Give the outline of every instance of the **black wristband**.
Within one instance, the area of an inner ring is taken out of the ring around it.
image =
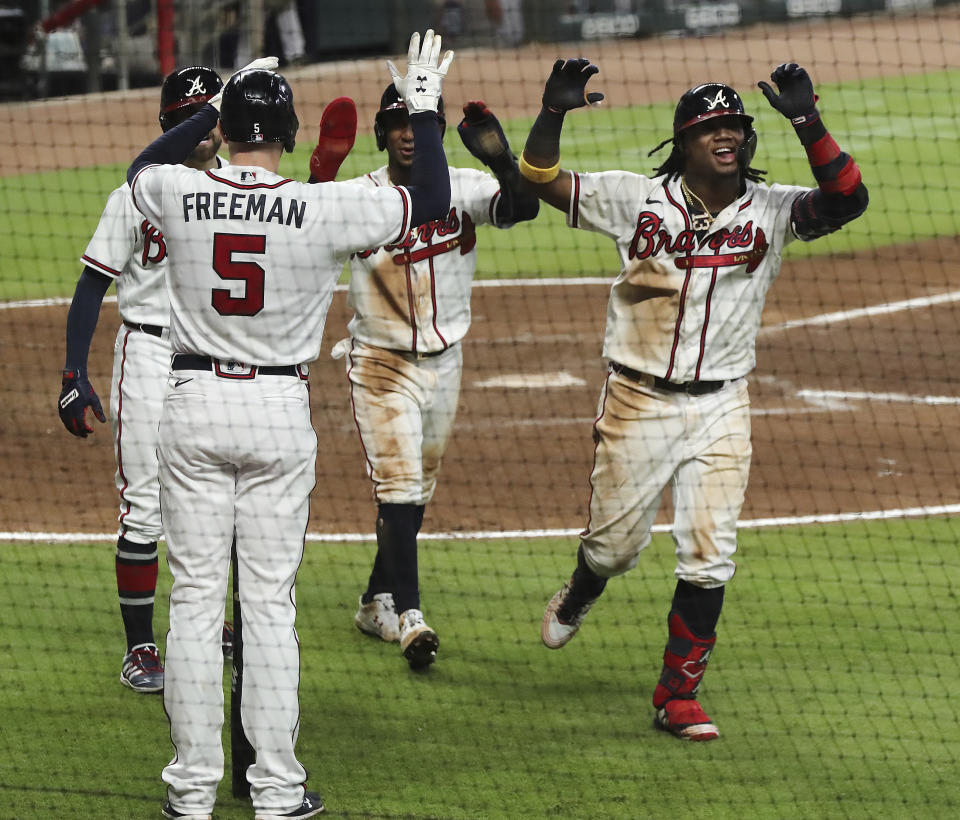
[[[804,125],[795,125],[795,131],[802,144],[806,147],[812,145],[827,134],[827,129],[818,115],[815,119]]]
[[[546,107],[542,107],[541,111],[532,127],[525,145],[525,153],[530,157],[535,157],[541,159],[549,159],[559,156],[559,142],[563,124],[565,112]]]

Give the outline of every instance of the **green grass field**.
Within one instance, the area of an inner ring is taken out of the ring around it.
[[[960,137],[955,126],[960,112],[960,103],[953,91],[960,83],[960,72],[953,71],[864,81],[855,84],[818,87],[824,120],[841,145],[858,159],[872,198],[868,214],[840,233],[808,246],[794,243],[787,255],[799,257],[851,251],[959,233],[960,195],[944,181],[960,175]],[[52,173],[19,175],[0,179],[0,232],[6,239],[0,247],[0,300],[70,296],[81,268],[78,260],[97,224],[107,194],[124,180],[126,166],[103,166]],[[566,229],[562,214],[545,206],[537,220],[508,231],[486,231],[476,273],[482,278],[614,275],[619,267],[612,242],[601,236]],[[645,107],[581,110],[569,115],[562,140],[563,167],[592,171],[620,168],[648,174],[665,155],[648,158],[646,153],[668,133],[672,117],[671,104]],[[754,165],[769,170],[769,180],[807,185],[814,183],[805,156],[790,127],[756,89],[742,89],[748,110],[754,114],[761,144]],[[382,164],[385,156],[376,152],[368,123],[361,123],[357,144],[341,170],[340,179],[361,174]],[[286,156],[280,172],[295,178],[305,178],[315,135],[303,127],[295,154]],[[456,118],[452,110],[445,146],[452,165],[479,167],[455,135]],[[515,150],[521,150],[532,119],[503,123]]]
[[[758,818],[932,819],[960,817],[957,649],[955,633],[960,566],[956,551],[960,520],[937,519],[742,531],[738,575],[729,588],[716,651],[700,695],[723,734],[714,744],[685,744],[652,729],[649,699],[659,668],[672,581],[672,543],[658,535],[635,571],[611,583],[574,642],[558,653],[543,649],[537,634],[544,604],[573,567],[574,543],[547,539],[425,543],[420,550],[424,608],[441,638],[440,659],[425,675],[409,671],[397,648],[363,636],[351,625],[355,602],[367,573],[373,545],[309,544],[298,582],[298,627],[302,641],[301,730],[298,752],[334,818]],[[160,771],[173,753],[160,697],[134,695],[117,682],[123,641],[115,597],[112,545],[5,544],[1,547],[0,662],[4,750],[0,763],[0,818],[157,818],[163,794]],[[250,808],[229,795],[229,764],[215,816],[220,820],[250,819]],[[156,624],[164,624],[169,575],[163,560]]]

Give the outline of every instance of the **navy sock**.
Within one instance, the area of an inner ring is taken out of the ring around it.
[[[679,580],[676,587],[671,608],[678,613],[691,631],[698,637],[709,638],[714,635],[723,604],[725,586],[707,589]]]
[[[418,576],[417,535],[424,516],[424,508],[421,504],[379,504],[376,530],[377,534],[378,550],[366,592],[362,599],[367,604],[375,593],[392,592],[398,615],[407,609],[420,608]]]

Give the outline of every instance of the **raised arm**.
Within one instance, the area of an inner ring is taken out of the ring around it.
[[[811,240],[831,233],[864,213],[868,203],[868,192],[862,181],[859,167],[849,154],[841,150],[824,125],[816,106],[818,99],[807,71],[794,62],[778,65],[769,78],[778,87],[776,92],[767,82],[759,82],[758,86],[775,109],[789,119],[806,151],[818,188],[800,196],[793,203],[792,220],[795,234],[803,240]]]
[[[412,198],[411,224],[418,225],[447,216],[450,202],[450,179],[437,114],[437,110],[443,82],[454,56],[453,51],[447,51],[441,60],[441,37],[428,28],[423,38],[422,47],[419,33],[414,33],[410,40],[406,75],[401,75],[394,64],[388,60],[388,66],[398,93],[404,100],[410,115],[410,122],[414,135],[414,150],[410,184],[406,186]]]
[[[210,130],[215,126],[219,118],[219,111],[222,94],[222,90],[193,116],[181,124],[162,134],[139,154],[127,170],[127,181],[132,187],[134,179],[141,170],[149,165],[158,164],[175,164],[182,163]],[[277,57],[257,58],[239,71],[255,69],[274,70],[279,64]]]
[[[462,141],[472,155],[488,166],[500,184],[500,197],[497,204],[496,221],[499,226],[506,226],[535,218],[539,211],[539,201],[536,195],[524,184],[519,172],[517,160],[496,117],[483,101],[469,101],[463,108],[464,116],[457,129]]]
[[[600,71],[585,58],[567,60],[557,60],[545,85],[541,111],[530,131],[519,164],[520,173],[527,181],[531,190],[542,200],[565,213],[569,207],[571,180],[569,173],[560,173],[559,140],[565,114],[569,110],[598,103],[604,98],[600,92],[586,92],[585,87],[590,77]]]

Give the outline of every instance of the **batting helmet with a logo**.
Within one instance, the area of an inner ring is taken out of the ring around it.
[[[292,90],[284,77],[271,71],[259,69],[253,69],[239,72],[231,77],[224,88],[220,112],[220,122],[225,138],[230,141],[246,143],[281,142],[287,152],[293,152],[299,122],[295,110]]]
[[[205,66],[192,66],[176,70],[168,75],[162,83],[159,119],[163,131],[167,131],[189,118],[204,104],[223,88],[223,81],[217,72]]]
[[[748,167],[755,153],[757,144],[757,136],[752,124],[753,118],[746,114],[742,100],[737,92],[731,87],[722,83],[712,82],[699,85],[682,94],[675,111],[673,125],[674,139],[684,130],[709,119],[724,116],[734,116],[740,119],[745,133],[739,156],[740,165],[744,168]]]

